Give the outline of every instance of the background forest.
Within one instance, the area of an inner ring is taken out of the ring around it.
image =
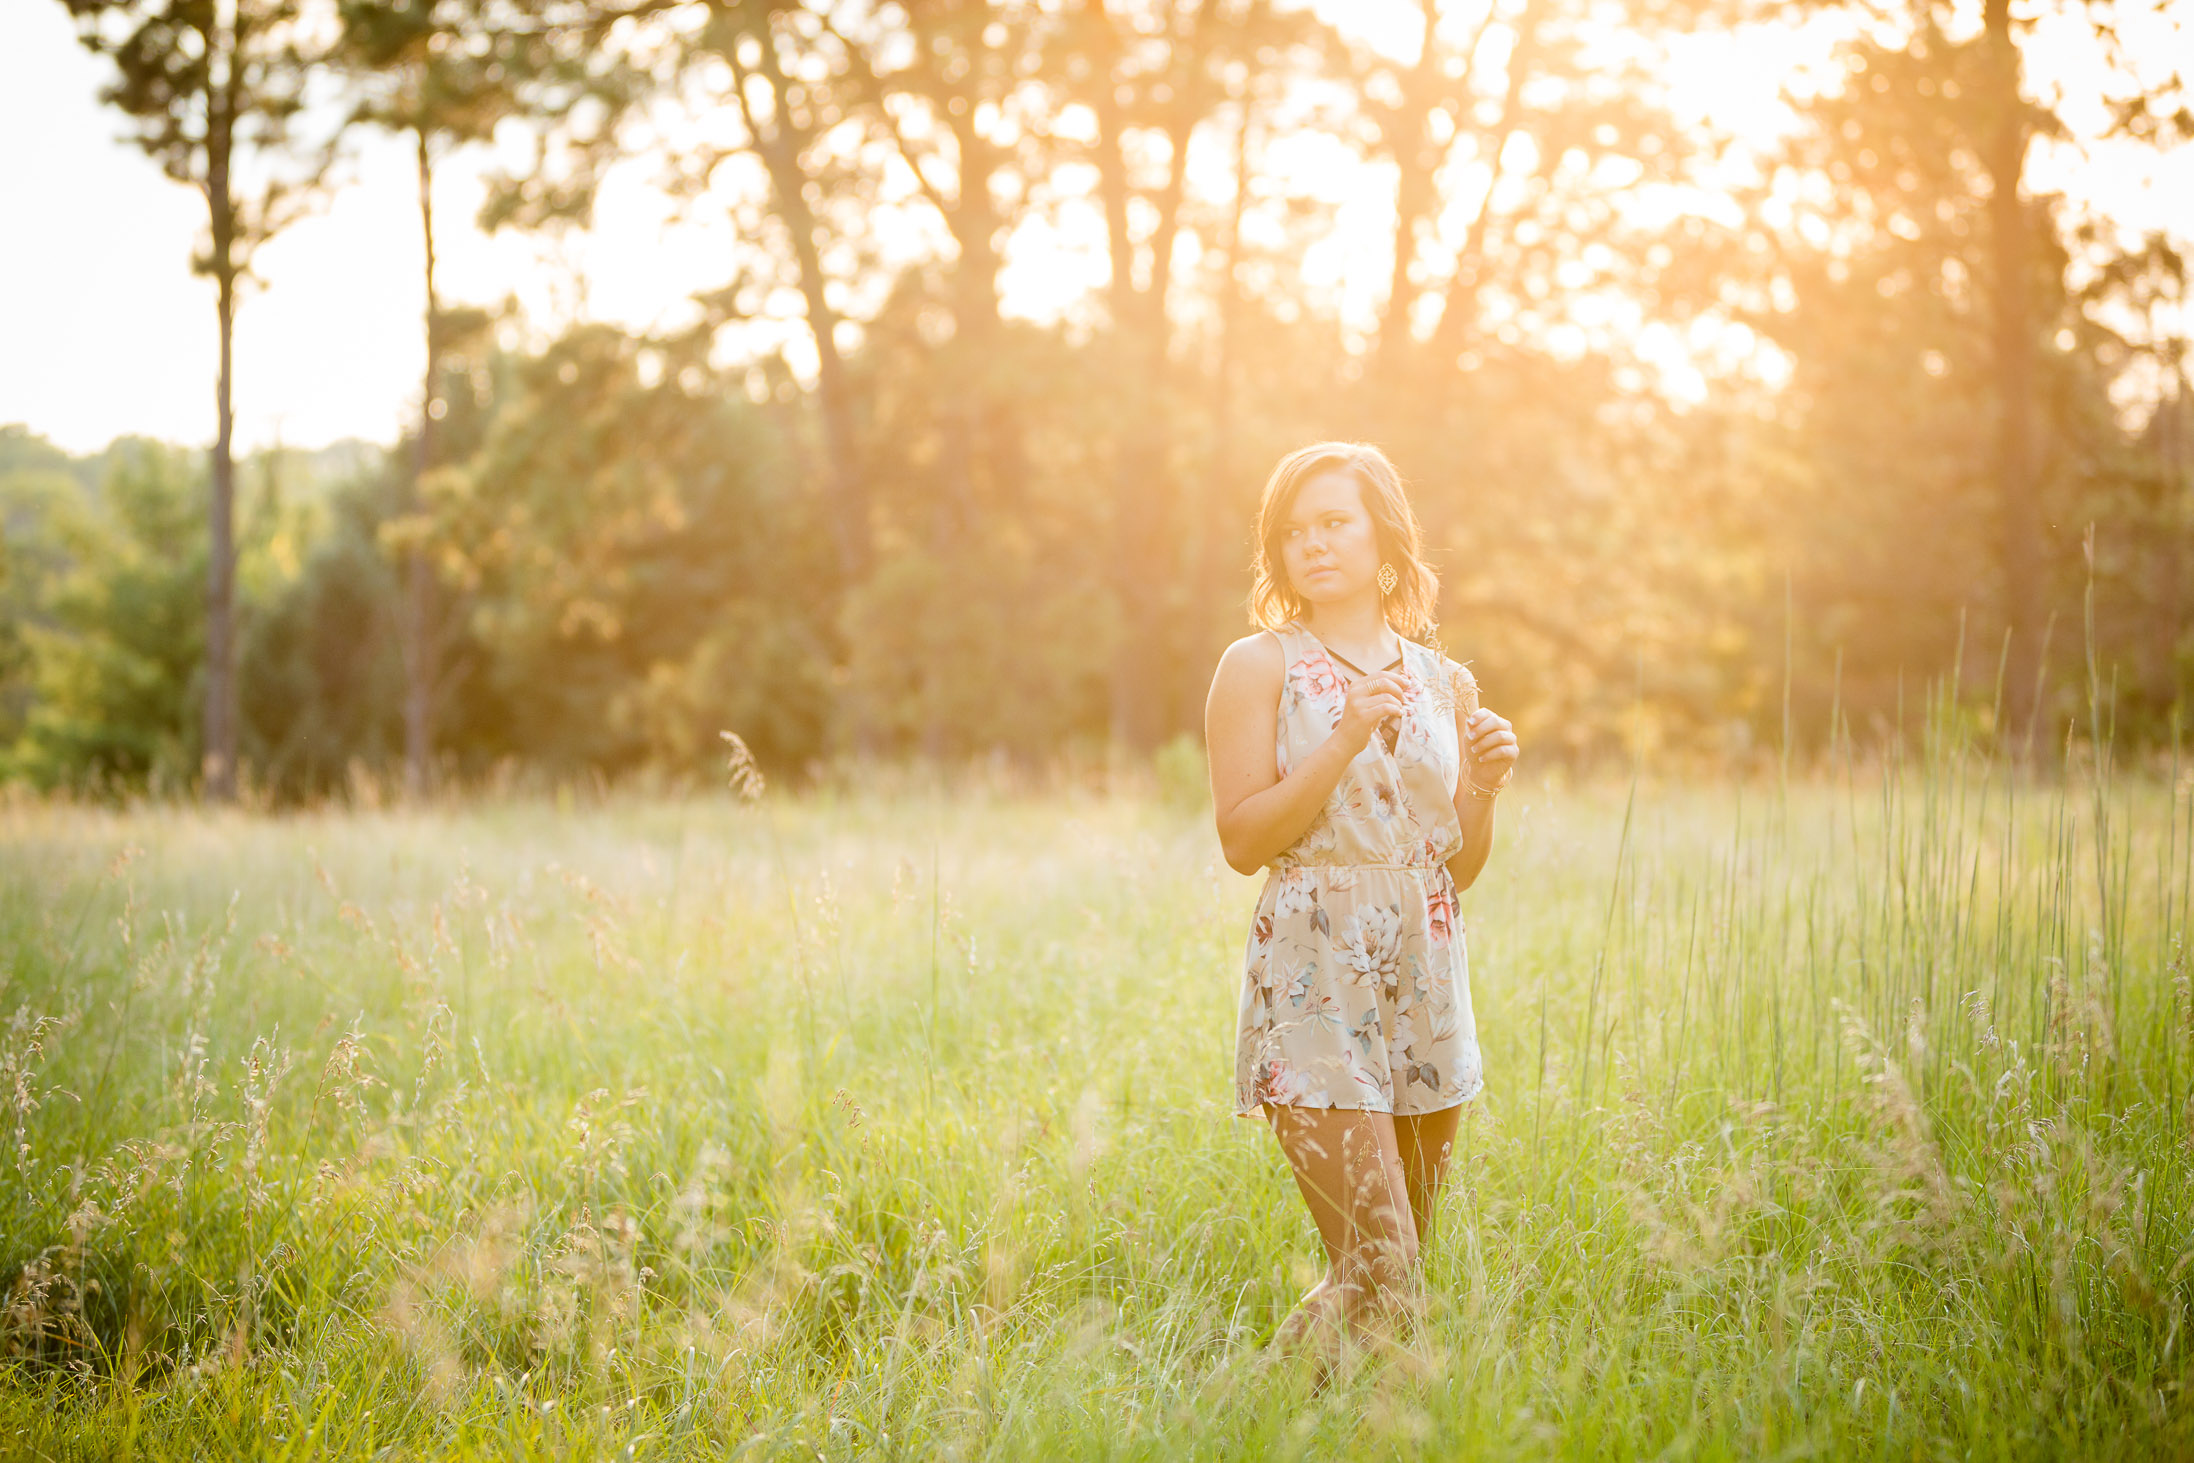
[[[1140,756],[1195,728],[1216,653],[1241,629],[1254,495],[1277,454],[1318,436],[1378,441],[1410,476],[1444,582],[1443,635],[1540,758],[1643,752],[1737,762],[1828,735],[1833,713],[1864,735],[1916,720],[1925,686],[1957,679],[1978,729],[2014,750],[2062,737],[2095,669],[2122,736],[2171,738],[2190,679],[2186,269],[2178,246],[2071,203],[2049,184],[2087,146],[2175,148],[2191,128],[2162,10],[2140,5],[1779,4],[1741,0],[1421,0],[1411,56],[1374,48],[1305,7],[1259,0],[412,1],[301,8],[289,0],[66,0],[85,42],[115,60],[109,102],[167,172],[205,195],[224,349],[256,246],[340,177],[344,139],[372,128],[410,138],[423,186],[459,150],[524,138],[535,165],[499,174],[483,224],[550,233],[583,227],[605,169],[644,155],[692,209],[729,215],[739,247],[681,329],[651,336],[585,321],[546,335],[509,306],[439,297],[428,214],[419,423],[406,442],[233,453],[226,374],[212,452],[132,440],[73,458],[21,427],[0,430],[0,770],[41,787],[311,797],[347,787],[705,769],[734,728],[777,770],[845,756]],[[1688,102],[1663,53],[1678,38],[1784,30],[1834,38],[1790,88],[1794,127],[1767,141],[1721,133]],[[1000,282],[1019,240],[1099,218],[1101,266],[1050,320],[1006,311]],[[1322,285],[1343,211],[1382,209],[1387,287],[1354,305]],[[2036,48],[2073,33],[2096,59],[2082,95],[2032,80]]]

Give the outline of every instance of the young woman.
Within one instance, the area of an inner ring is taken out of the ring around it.
[[[1456,897],[1482,870],[1492,845],[1494,798],[1510,779],[1519,750],[1510,723],[1479,705],[1469,672],[1416,639],[1430,632],[1438,580],[1420,558],[1420,533],[1396,469],[1375,446],[1326,442],[1290,453],[1267,481],[1259,511],[1252,612],[1262,631],[1234,643],[1222,657],[1207,700],[1207,733],[1217,827],[1228,864],[1241,872],[1270,869],[1248,941],[1236,1057],[1236,1112],[1268,1117],[1323,1239],[1329,1268],[1282,1327],[1282,1343],[1351,1331],[1409,1292],[1464,1102],[1480,1091],[1481,1074]]]

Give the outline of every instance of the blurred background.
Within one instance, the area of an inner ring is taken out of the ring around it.
[[[1278,454],[1323,436],[1378,442],[1409,477],[1443,583],[1441,638],[1546,762],[1646,757],[1740,769],[1916,726],[1930,694],[2011,747],[2052,751],[2094,700],[2132,742],[2174,746],[2194,661],[2185,241],[2194,230],[2186,21],[2162,3],[1683,0],[805,0],[16,0],[0,18],[0,198],[0,706],[0,779],[42,787],[292,799],[534,778],[710,775],[728,727],[781,774],[853,759],[997,759],[1033,768],[1191,754],[1211,665],[1242,631],[1255,495]]]

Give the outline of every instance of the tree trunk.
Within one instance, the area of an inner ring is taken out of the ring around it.
[[[1389,290],[1377,320],[1372,351],[1373,376],[1383,384],[1396,380],[1406,362],[1410,337],[1411,269],[1417,255],[1417,229],[1434,202],[1434,175],[1437,165],[1430,133],[1436,91],[1440,84],[1436,38],[1437,12],[1431,0],[1421,0],[1424,30],[1420,56],[1410,72],[1395,120],[1408,133],[1391,138],[1397,173],[1392,267]]]
[[[1178,115],[1166,130],[1170,152],[1167,177],[1155,202],[1157,217],[1151,240],[1152,254],[1149,283],[1142,297],[1140,332],[1144,338],[1144,350],[1154,385],[1169,368],[1170,338],[1168,307],[1172,262],[1179,235],[1180,212],[1185,195],[1185,179],[1188,155],[1194,136],[1197,113],[1197,103],[1184,80]]]
[[[997,282],[1001,262],[996,239],[1003,225],[990,187],[998,165],[993,146],[981,137],[973,122],[974,105],[969,104],[959,116],[950,116],[958,163],[958,181],[947,222],[958,252],[953,273],[958,328],[972,338],[985,344],[995,337],[1001,323],[1001,305]]]
[[[817,390],[824,460],[820,486],[842,585],[849,590],[864,581],[872,557],[867,477],[861,463],[853,399],[835,337],[836,314],[829,303],[817,239],[818,223],[806,192],[811,181],[802,156],[806,139],[791,116],[790,85],[779,59],[770,5],[713,0],[711,11],[729,40],[716,46],[732,73],[735,99],[751,150],[766,167],[775,209],[792,243],[805,315],[817,354]],[[875,726],[858,688],[850,688],[843,704],[853,752],[863,758],[876,750]],[[770,92],[770,114],[765,124],[748,95],[748,81],[758,73]],[[740,39],[750,36],[757,41],[758,70],[751,70],[741,54]]]
[[[1137,754],[1156,746],[1162,719],[1163,666],[1160,557],[1172,537],[1165,531],[1169,495],[1159,477],[1166,457],[1160,414],[1164,395],[1154,372],[1164,362],[1163,301],[1149,302],[1134,284],[1132,243],[1128,225],[1129,192],[1121,133],[1125,123],[1111,87],[1101,78],[1094,90],[1099,131],[1096,153],[1100,194],[1107,225],[1114,358],[1124,420],[1115,440],[1111,569],[1119,632],[1110,681],[1110,735],[1115,747]],[[1109,30],[1112,22],[1099,5],[1096,20]],[[1153,282],[1162,272],[1154,256]]]
[[[1155,213],[1147,284],[1136,286],[1129,212],[1131,194],[1124,154],[1125,117],[1112,70],[1124,52],[1119,30],[1103,0],[1085,0],[1080,17],[1090,29],[1095,75],[1090,93],[1098,134],[1094,158],[1107,229],[1115,377],[1121,384],[1122,427],[1116,439],[1112,550],[1113,587],[1120,631],[1111,680],[1111,735],[1116,746],[1137,754],[1153,749],[1167,728],[1183,660],[1182,609],[1194,601],[1179,582],[1197,566],[1182,542],[1183,503],[1175,480],[1168,418],[1171,332],[1168,305],[1173,250],[1179,235],[1189,149],[1209,98],[1205,9],[1175,0],[1166,14],[1171,56],[1170,94],[1159,122],[1171,148],[1167,176],[1149,201]]]
[[[234,625],[233,461],[232,446],[233,326],[236,300],[235,215],[230,176],[231,128],[224,95],[211,95],[206,188],[211,236],[211,268],[216,280],[219,347],[216,395],[217,425],[211,456],[202,765],[203,797],[212,802],[232,802],[237,792],[237,748]]]
[[[825,283],[815,242],[813,218],[803,202],[793,211],[795,239],[805,309],[818,357],[818,393],[828,470],[827,490],[834,543],[842,572],[850,584],[865,575],[870,555],[867,495],[859,462],[857,423],[844,364],[835,340],[836,315],[827,302]]]
[[[979,516],[978,467],[992,467],[984,439],[996,390],[994,351],[1001,321],[996,279],[999,263],[995,237],[999,222],[988,191],[990,170],[974,128],[972,102],[948,117],[955,142],[958,178],[954,196],[942,201],[944,220],[958,251],[947,282],[955,334],[940,359],[941,492],[932,507],[932,550],[941,554],[964,538]],[[925,746],[940,737],[925,733]]]
[[[817,353],[818,394],[827,466],[825,497],[840,569],[848,584],[857,583],[867,570],[870,554],[867,492],[859,461],[857,428],[850,389],[834,332],[837,317],[828,300],[817,240],[818,224],[805,192],[810,180],[800,156],[801,141],[789,120],[789,85],[778,58],[767,11],[755,25],[760,72],[770,89],[773,114],[765,128],[748,108],[744,82],[747,74],[734,46],[727,49],[749,133],[770,177],[773,194],[793,248],[806,317]]]
[[[406,547],[404,558],[404,594],[400,640],[404,670],[405,792],[410,799],[423,798],[429,790],[432,764],[432,699],[437,674],[431,567],[425,545],[414,538]],[[422,483],[433,465],[439,357],[438,301],[435,276],[436,262],[431,194],[433,170],[427,131],[415,129],[417,176],[424,251],[425,325],[426,352],[421,411],[415,445],[410,511],[415,517],[426,512]]]
[[[1235,139],[1236,160],[1234,191],[1225,231],[1225,266],[1220,278],[1216,347],[1211,379],[1209,460],[1192,514],[1188,585],[1189,652],[1184,658],[1183,706],[1193,707],[1201,701],[1227,634],[1218,628],[1221,589],[1244,569],[1239,552],[1229,561],[1229,551],[1243,548],[1245,523],[1236,510],[1243,496],[1237,454],[1235,389],[1243,297],[1240,269],[1241,234],[1252,170],[1256,75],[1254,64],[1245,84]]]
[[[2182,393],[2183,369],[2178,356],[2178,341],[2166,352],[2169,385],[2158,413],[2157,449],[2161,482],[2158,497],[2155,604],[2151,614],[2151,700],[2159,713],[2168,715],[2181,701],[2178,649],[2185,617],[2184,560],[2187,544],[2185,442],[2184,437],[2186,404]]]
[[[1502,160],[1517,129],[1516,119],[1521,108],[1521,94],[1537,49],[1537,0],[1528,0],[1516,20],[1517,38],[1507,63],[1507,74],[1499,116],[1485,134],[1491,141],[1488,182],[1481,205],[1472,219],[1445,294],[1443,306],[1433,334],[1433,357],[1443,371],[1453,369],[1475,323],[1478,290],[1487,234],[1502,173]]]
[[[973,121],[975,107],[972,102],[951,118],[959,164],[956,194],[947,222],[959,252],[952,276],[957,350],[965,364],[966,403],[956,409],[952,430],[965,434],[964,454],[971,469],[979,460],[987,475],[990,490],[1002,505],[1019,505],[1028,475],[1011,366],[999,357],[1004,331],[997,278],[1001,263],[997,240],[1003,226],[990,186],[999,164],[997,150],[979,135]]]
[[[2030,722],[2038,694],[2045,604],[2034,371],[2035,355],[2029,293],[2030,260],[2021,187],[2028,137],[2020,80],[2020,60],[2012,33],[2008,0],[1984,0],[1984,40],[1990,132],[1982,149],[1992,188],[1989,210],[1994,279],[1993,326],[1997,407],[1996,463],[2002,575],[2011,642],[2008,662],[2010,726],[2023,728]]]
[[[1095,108],[1098,124],[1096,155],[1100,201],[1106,224],[1109,263],[1108,294],[1115,334],[1123,334],[1133,328],[1136,306],[1128,201],[1128,187],[1121,134],[1124,124],[1116,96],[1107,79],[1096,82]],[[1097,23],[1109,29],[1111,22],[1100,4]],[[1108,54],[1101,59],[1108,65],[1114,58]]]

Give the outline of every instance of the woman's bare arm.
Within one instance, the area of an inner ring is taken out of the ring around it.
[[[1362,750],[1379,721],[1402,710],[1402,683],[1385,673],[1358,678],[1348,692],[1340,722],[1331,735],[1283,779],[1279,774],[1275,749],[1278,709],[1285,673],[1281,648],[1272,635],[1260,634],[1235,642],[1222,657],[1207,700],[1206,727],[1215,820],[1226,861],[1236,871],[1250,874],[1285,851],[1311,826],[1352,760]]]
[[[1484,708],[1466,712],[1459,707],[1456,713],[1458,746],[1463,756],[1454,801],[1462,833],[1461,844],[1446,866],[1458,890],[1469,889],[1484,868],[1493,845],[1495,798],[1477,796],[1470,791],[1473,780],[1488,788],[1505,785],[1518,754],[1511,723]]]

